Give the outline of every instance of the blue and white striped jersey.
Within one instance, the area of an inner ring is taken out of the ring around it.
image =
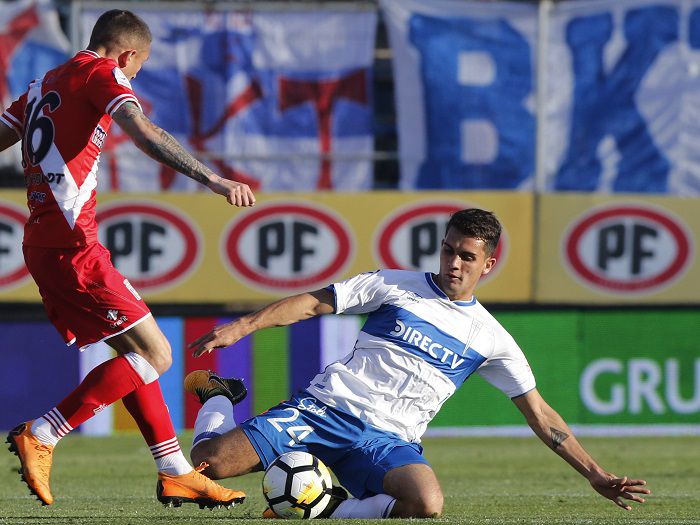
[[[328,405],[341,409],[376,427],[395,433],[410,442],[417,442],[442,405],[471,374],[476,372],[511,398],[535,388],[535,380],[524,354],[510,335],[474,297],[471,301],[450,301],[434,282],[430,273],[399,270],[382,270],[361,274],[333,285],[336,303],[336,313],[369,314],[352,352],[339,361],[331,364],[311,381],[309,392]]]

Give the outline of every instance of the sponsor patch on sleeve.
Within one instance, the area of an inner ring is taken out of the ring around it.
[[[113,74],[118,84],[122,85],[130,89],[132,89],[132,87],[128,79],[121,70],[117,67],[116,67],[114,68],[113,69]]]

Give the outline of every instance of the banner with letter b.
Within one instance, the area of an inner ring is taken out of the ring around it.
[[[535,133],[534,97],[537,6],[529,4],[440,0],[427,3],[413,0],[382,0],[393,52],[400,144],[401,188],[408,189],[524,189],[532,187],[534,173]]]

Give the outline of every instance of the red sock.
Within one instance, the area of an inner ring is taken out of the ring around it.
[[[175,437],[175,432],[158,380],[137,389],[123,398],[124,405],[136,422],[149,447],[170,440]]]
[[[138,388],[144,385],[144,381],[124,356],[118,356],[97,366],[87,375],[77,388],[55,407],[71,427],[75,428],[107,406]]]
[[[136,422],[150,449],[159,471],[176,475],[188,473],[193,469],[183,456],[158,380],[140,387],[123,398],[124,405]]]

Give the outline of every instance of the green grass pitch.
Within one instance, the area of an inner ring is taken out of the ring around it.
[[[618,474],[628,474],[646,479],[653,492],[646,503],[627,513],[595,494],[585,480],[535,438],[445,438],[424,440],[425,452],[440,478],[445,495],[444,515],[432,523],[479,524],[620,524],[645,525],[700,524],[700,437],[652,438],[583,438],[582,443],[605,467]],[[163,508],[155,499],[155,471],[153,462],[140,436],[127,434],[106,438],[67,437],[57,448],[52,475],[52,488],[56,501],[52,507],[42,507],[31,497],[17,474],[18,459],[8,451],[0,453],[0,525],[67,524],[83,525],[92,524],[136,525],[159,524],[223,524],[237,521],[263,523],[259,517],[265,505],[260,488],[261,473],[226,481],[224,485],[247,491],[246,503],[229,510],[201,510],[191,505],[176,509]],[[182,443],[188,443],[190,436],[183,436]]]

